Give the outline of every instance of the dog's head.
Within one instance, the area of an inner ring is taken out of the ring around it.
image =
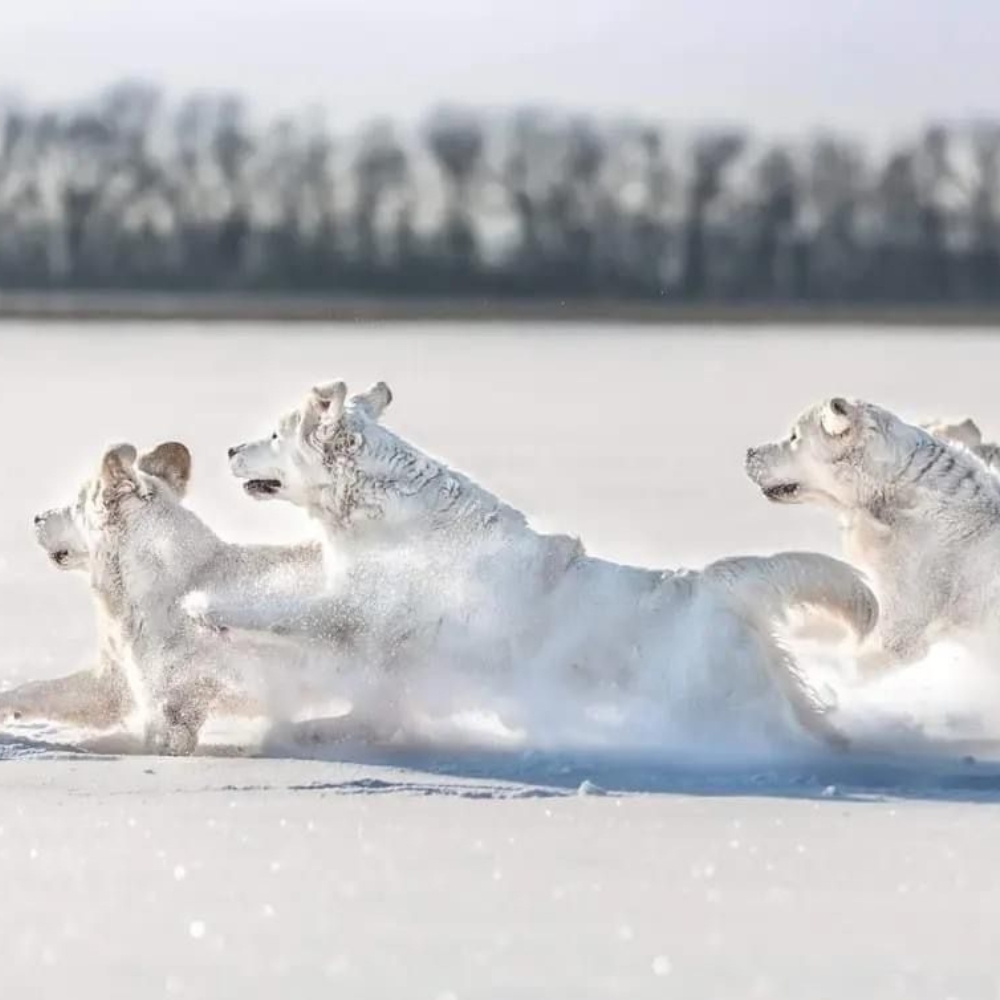
[[[245,493],[256,499],[281,499],[306,508],[318,506],[323,492],[340,487],[356,477],[366,455],[370,457],[378,451],[378,443],[387,433],[377,422],[392,399],[392,393],[384,382],[377,383],[366,392],[348,398],[345,382],[335,381],[313,388],[300,406],[280,419],[276,430],[268,437],[229,448],[230,471],[243,482]]]
[[[190,453],[183,444],[167,442],[139,456],[132,445],[124,444],[110,448],[103,454],[97,476],[84,481],[73,504],[43,512],[34,518],[36,538],[54,564],[63,569],[87,569],[91,563],[95,539],[111,518],[123,513],[131,505],[161,494],[178,501],[184,496],[190,479],[191,465]]]
[[[746,472],[769,500],[784,503],[820,503],[847,510],[868,506],[897,480],[917,448],[932,442],[930,435],[920,428],[908,424],[886,410],[865,402],[835,397],[809,409],[797,419],[787,438],[749,449],[746,458]]]

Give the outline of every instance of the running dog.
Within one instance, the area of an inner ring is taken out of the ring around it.
[[[960,444],[934,435],[873,404],[836,397],[812,407],[796,420],[787,439],[748,449],[746,472],[769,500],[779,503],[815,503],[829,508],[839,517],[847,557],[871,575],[880,604],[879,639],[884,650],[899,663],[919,658],[936,636],[963,630],[978,630],[997,625],[1000,596],[1000,480],[967,444],[981,438],[966,425],[957,425],[965,440]]]
[[[409,444],[379,422],[393,395],[383,382],[349,399],[343,382],[333,382],[311,390],[301,406],[282,417],[270,436],[229,449],[231,469],[253,499],[293,502],[321,524],[327,540],[328,595],[303,604],[298,615],[308,633],[323,619],[336,631],[344,615],[338,594],[348,590],[365,611],[367,633],[383,639],[388,628],[403,660],[438,655],[444,645],[469,660],[508,670],[541,650],[574,671],[600,677],[626,669],[631,676],[666,670],[661,651],[674,650],[683,664],[673,676],[679,698],[690,684],[717,691],[720,677],[728,687],[780,692],[802,727],[833,744],[843,740],[829,720],[828,709],[788,650],[775,637],[775,624],[792,606],[816,606],[848,623],[858,637],[867,635],[877,619],[877,602],[858,574],[844,563],[812,552],[725,559],[696,572],[667,572],[624,566],[589,557],[576,539],[535,533],[522,514],[467,478]],[[206,614],[216,626],[269,629],[279,623],[251,608]],[[280,626],[295,629],[294,615],[286,613]],[[576,622],[570,634],[556,623]]]

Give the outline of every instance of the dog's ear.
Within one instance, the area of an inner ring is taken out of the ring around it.
[[[313,434],[321,424],[334,424],[342,413],[347,394],[347,385],[342,381],[335,381],[312,388],[302,407],[302,418],[299,430],[304,438]]]
[[[839,437],[851,429],[855,413],[855,407],[847,400],[841,397],[833,397],[824,404],[820,413],[820,422],[823,429],[827,434],[833,437]]]
[[[142,472],[165,481],[179,497],[184,497],[190,479],[192,462],[189,449],[180,442],[165,442],[139,457],[137,466]]]
[[[982,432],[974,420],[969,417],[959,420],[941,420],[929,422],[922,427],[935,437],[959,443],[970,449],[978,447],[982,444]]]
[[[377,420],[393,400],[393,395],[388,385],[383,381],[378,381],[365,392],[354,397],[354,404],[371,418]]]
[[[951,430],[954,438],[971,448],[981,446],[983,439],[982,432],[975,421],[971,417],[967,417],[951,426]]]
[[[136,449],[131,444],[123,443],[109,448],[102,457],[100,469],[100,478],[102,486],[106,489],[114,489],[126,483],[136,483],[133,467],[136,459]]]

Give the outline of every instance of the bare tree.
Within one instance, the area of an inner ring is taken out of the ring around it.
[[[482,125],[476,116],[454,109],[444,109],[434,114],[426,126],[427,144],[446,182],[447,202],[443,231],[446,254],[453,264],[466,271],[472,270],[476,263],[478,247],[472,201],[475,184],[481,166],[485,143]]]
[[[805,142],[758,144],[740,130],[708,130],[683,139],[647,122],[569,116],[537,109],[497,115],[447,107],[430,116],[415,138],[400,132],[387,120],[374,121],[353,139],[335,136],[320,113],[260,121],[233,95],[193,94],[175,105],[148,83],[128,80],[72,107],[38,108],[0,96],[0,287],[270,289],[380,293],[651,297],[702,302],[733,297],[761,301],[995,301],[1000,295],[1000,124],[989,121],[930,127],[907,142],[868,151],[847,138],[824,136]]]
[[[710,209],[723,190],[727,171],[745,147],[745,137],[732,131],[702,136],[696,140],[691,156],[691,174],[688,184],[684,243],[685,247],[682,283],[683,295],[692,298],[703,298],[707,291],[706,231]]]

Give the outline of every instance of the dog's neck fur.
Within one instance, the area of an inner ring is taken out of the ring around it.
[[[842,517],[845,548],[852,560],[865,567],[875,576],[883,609],[882,624],[890,644],[902,648],[936,620],[972,625],[992,616],[998,586],[982,587],[981,562],[1000,557],[1000,479],[974,454],[960,445],[945,443],[928,436],[917,443],[889,482],[860,497],[862,504]]]
[[[935,439],[928,435],[917,443],[888,483],[874,487],[862,495],[861,511],[875,522],[902,531],[915,527],[925,533],[929,527],[941,539],[963,539],[968,533],[971,520],[979,523],[1000,522],[1000,480],[976,454],[960,445]]]
[[[341,460],[335,454],[325,458],[332,482],[320,488],[314,502],[308,506],[308,514],[320,522],[330,544],[338,546],[393,544],[423,534],[479,537],[483,532],[510,531],[517,533],[531,531],[523,514],[465,476],[454,471],[382,428],[377,439],[364,443],[361,457]],[[359,458],[385,471],[381,474],[367,475],[358,468]]]

